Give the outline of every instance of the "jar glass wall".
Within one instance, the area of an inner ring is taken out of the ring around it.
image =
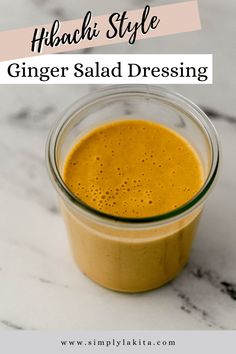
[[[108,288],[120,291],[131,292],[145,291],[159,287],[174,278],[181,270],[188,260],[198,220],[202,210],[204,202],[214,184],[218,170],[219,162],[219,152],[218,139],[214,128],[204,113],[195,105],[184,97],[157,86],[143,85],[118,85],[105,88],[78,100],[61,118],[52,129],[48,140],[46,156],[50,176],[59,196],[62,211],[67,228],[72,251],[76,262],[84,273],[98,283]],[[62,172],[66,157],[71,149],[80,138],[93,129],[103,124],[123,119],[144,119],[165,125],[183,136],[194,148],[198,154],[204,170],[204,183],[197,195],[179,208],[164,214],[145,218],[125,218],[106,214],[87,205],[70,191],[65,184],[62,177]]]

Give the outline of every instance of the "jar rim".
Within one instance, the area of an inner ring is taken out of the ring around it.
[[[181,95],[175,92],[159,86],[149,85],[114,85],[101,88],[97,91],[87,94],[78,100],[68,108],[60,118],[53,126],[49,134],[46,145],[46,162],[49,175],[53,184],[60,195],[76,208],[85,213],[88,217],[92,217],[101,223],[110,223],[133,227],[136,225],[159,225],[176,220],[188,214],[203,203],[213,186],[218,172],[220,160],[220,151],[218,135],[213,125],[207,116],[198,106],[188,99]],[[165,99],[170,103],[174,103],[180,109],[186,113],[190,113],[195,120],[202,128],[210,143],[212,159],[208,175],[202,187],[194,197],[179,207],[175,209],[165,213],[148,217],[135,218],[129,217],[123,217],[105,213],[92,207],[84,202],[78,197],[71,192],[64,182],[57,166],[56,155],[58,140],[61,133],[69,123],[73,120],[74,114],[79,112],[101,100],[110,97],[120,95],[137,95],[144,94],[158,98]]]

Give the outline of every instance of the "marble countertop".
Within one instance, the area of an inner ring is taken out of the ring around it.
[[[59,213],[56,196],[47,175],[44,158],[45,143],[50,127],[63,109],[84,94],[100,88],[99,86],[49,85],[0,86],[0,184],[0,329],[59,329],[63,330],[126,329],[140,330],[177,329],[236,329],[236,239],[235,234],[236,212],[236,167],[235,163],[236,143],[236,101],[235,58],[236,54],[235,37],[236,27],[235,22],[236,4],[235,0],[221,1],[199,0],[203,31],[137,42],[134,46],[123,44],[101,48],[91,49],[89,53],[214,53],[214,84],[205,86],[183,85],[169,87],[185,95],[205,109],[217,128],[221,141],[223,158],[220,177],[215,189],[208,201],[200,224],[189,264],[176,280],[158,290],[142,294],[130,295],[117,293],[101,288],[82,275],[72,261],[62,218]],[[14,2],[14,13],[8,0],[1,0],[0,5],[0,30],[50,22],[55,18],[68,19],[80,17],[89,9],[98,14],[121,9],[142,7],[146,2],[139,0],[119,1],[119,7],[108,1],[98,2],[90,0],[82,1],[70,1],[70,5],[62,0],[23,0]],[[156,5],[167,1],[151,1]]]

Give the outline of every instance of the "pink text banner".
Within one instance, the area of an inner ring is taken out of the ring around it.
[[[197,1],[189,1],[180,3],[151,7],[147,5],[144,9],[128,11],[118,12],[106,15],[93,17],[90,11],[84,17],[80,19],[62,22],[55,20],[53,24],[49,24],[26,28],[0,32],[0,61],[22,58],[45,54],[66,52],[75,50],[124,42],[128,42],[133,45],[136,40],[199,30],[201,29],[200,19]]]

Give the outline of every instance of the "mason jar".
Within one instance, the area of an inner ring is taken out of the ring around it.
[[[148,85],[116,85],[101,89],[77,100],[60,118],[51,131],[47,142],[46,153],[47,165],[50,177],[59,197],[62,215],[63,215],[74,260],[84,274],[97,283],[107,288],[124,292],[140,292],[157,288],[175,278],[181,271],[188,261],[197,225],[205,202],[214,184],[218,173],[219,161],[219,145],[216,132],[211,122],[201,109],[183,96],[160,87]],[[71,192],[63,180],[62,173],[66,158],[71,149],[78,140],[92,130],[106,123],[127,119],[130,120],[139,118],[165,125],[184,137],[193,147],[196,151],[202,164],[204,176],[204,182],[202,187],[194,197],[183,205],[164,214],[141,218],[126,218],[108,214],[93,208]]]

